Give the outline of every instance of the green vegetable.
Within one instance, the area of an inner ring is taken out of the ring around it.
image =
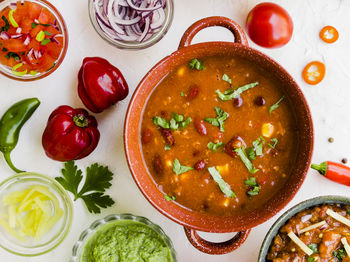
[[[219,90],[217,90],[215,91],[220,99],[223,101],[226,101],[231,100],[238,97],[239,96],[245,91],[249,90],[249,89],[253,88],[259,84],[258,82],[254,82],[254,83],[247,84],[243,86],[239,87],[235,90],[231,89],[226,90],[223,95]]]
[[[170,126],[168,122],[163,118],[158,116],[154,116],[152,120],[154,124],[166,129],[168,129]]]
[[[221,142],[216,143],[210,142],[207,144],[207,146],[209,150],[213,150],[213,152],[215,152],[221,147],[225,145]]]
[[[313,243],[311,244],[308,245],[308,246],[313,252],[313,254],[318,253],[318,248],[317,244]]]
[[[178,175],[185,173],[192,170],[194,169],[192,167],[182,166],[177,158],[175,158],[173,164],[172,169],[175,174]]]
[[[269,141],[273,143],[273,144],[268,143],[268,146],[272,148],[275,148],[278,142],[278,139],[277,138],[273,138]]]
[[[247,155],[250,160],[254,160],[256,159],[256,155],[253,147],[250,147],[246,149],[246,153]]]
[[[12,170],[18,173],[24,172],[15,167],[12,162],[10,156],[11,151],[16,147],[21,129],[23,126],[32,115],[38,107],[40,105],[40,101],[36,98],[30,98],[18,102],[11,106],[5,113],[0,120],[0,150],[4,155],[6,161]]]
[[[249,171],[249,172],[253,174],[260,170],[259,169],[255,169],[252,163],[248,158],[246,154],[244,146],[239,148],[235,149],[235,151],[242,161],[246,167]]]
[[[279,107],[279,105],[285,97],[286,96],[282,96],[278,101],[269,108],[269,114],[272,114],[270,113]]]
[[[167,151],[171,149],[171,146],[167,144],[164,146],[164,150]]]
[[[4,47],[3,46],[2,51],[7,52],[8,50],[8,49]]]
[[[209,167],[208,170],[210,174],[214,180],[218,185],[223,193],[224,193],[226,197],[230,197],[234,198],[236,197],[235,193],[231,190],[230,186],[224,181],[221,175],[218,170],[214,167]]]
[[[175,201],[176,197],[175,196],[171,196],[171,197],[165,194],[164,197],[167,201]]]
[[[40,31],[36,36],[36,38],[35,39],[39,42],[43,41],[45,37],[45,33],[42,31]]]
[[[16,61],[19,61],[20,59],[20,57],[17,53],[13,52],[8,52],[5,56],[5,58],[9,59],[12,58]]]
[[[346,213],[349,214],[350,214],[350,209],[348,209]]]
[[[19,26],[17,22],[15,20],[13,16],[13,14],[15,10],[13,9],[12,8],[9,12],[9,20],[12,26],[16,28],[20,27]]]
[[[5,26],[1,27],[1,32],[4,31],[8,31],[10,27],[10,23],[9,22],[5,16],[2,16],[2,20],[5,22]]]
[[[173,112],[173,116],[169,123],[164,118],[157,116],[152,119],[154,124],[162,127],[163,128],[167,129],[171,128],[172,130],[176,130],[179,128],[185,128],[189,125],[192,120],[189,116],[185,121],[184,119],[184,117],[185,116],[174,113]]]
[[[308,257],[308,258],[307,262],[312,262],[316,260],[314,257]]]
[[[251,177],[244,181],[244,183],[245,185],[250,187],[248,191],[247,190],[247,194],[250,196],[253,196],[258,195],[260,190],[260,186],[257,182],[255,178],[256,177]]]
[[[14,66],[13,65],[12,72],[13,74],[18,76],[22,76],[26,74],[27,74],[27,69],[23,71],[19,71],[21,72],[15,71],[22,66],[23,66],[23,63],[20,63],[18,64]]]
[[[50,24],[45,24],[35,23],[33,22],[31,26],[32,28],[33,29],[39,25],[46,27],[50,26]]]
[[[337,261],[341,261],[339,262],[343,261],[343,259],[346,255],[345,250],[346,249],[342,248],[337,251],[333,251],[332,255],[333,255],[336,260]]]
[[[263,154],[263,145],[265,141],[266,140],[262,137],[258,138],[257,140],[253,141],[253,145],[255,152],[257,156],[262,156]]]
[[[179,125],[180,128],[184,128],[188,127],[188,126],[192,120],[189,116],[185,121],[180,122]]]
[[[189,63],[189,67],[192,69],[203,70],[205,69],[204,63],[199,61],[198,59],[192,59]]]
[[[209,123],[215,126],[218,126],[221,132],[223,132],[225,131],[224,126],[224,121],[228,118],[229,114],[223,111],[221,108],[215,107],[215,109],[217,117],[215,118],[205,118],[204,120]]]
[[[45,35],[51,36],[53,35],[49,32],[45,30],[45,32],[44,30]]]
[[[79,192],[78,189],[83,177],[82,175],[82,171],[75,165],[74,161],[69,161],[64,164],[64,168],[61,170],[63,177],[56,177],[55,179],[68,191],[74,194],[74,201],[80,198],[83,200],[90,213],[100,213],[101,208],[106,208],[111,206],[115,203],[109,195],[104,195],[105,190],[111,187],[112,184],[110,182],[113,178],[113,173],[109,170],[107,166],[101,166],[96,163],[92,165],[86,169],[86,178],[84,184]]]
[[[46,45],[50,42],[52,41],[49,39],[45,39],[41,41],[41,45]]]
[[[185,96],[184,92],[182,92],[180,93],[181,97],[184,97]]]
[[[223,74],[222,79],[223,80],[229,83],[230,84],[232,84],[232,80],[231,79],[227,74]]]

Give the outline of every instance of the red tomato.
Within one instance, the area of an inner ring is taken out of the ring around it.
[[[263,47],[270,48],[276,48],[281,47],[288,43],[292,37],[293,29],[293,23],[291,18],[285,9],[276,4],[272,3],[262,3],[255,6],[248,14],[246,24],[247,32],[252,41],[259,45]]]

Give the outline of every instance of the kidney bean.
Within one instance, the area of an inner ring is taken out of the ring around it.
[[[239,96],[233,100],[233,103],[234,107],[239,108],[243,105],[243,98],[242,100],[241,96]]]
[[[162,174],[164,170],[164,168],[163,163],[161,158],[157,153],[154,157],[153,161],[153,165],[154,171],[158,174]]]
[[[258,96],[254,101],[254,102],[257,106],[261,106],[265,105],[266,101],[265,100],[262,96]]]
[[[192,85],[189,89],[187,95],[188,100],[192,100],[194,99],[198,96],[200,89],[199,91],[199,86],[197,85]]]
[[[199,171],[204,169],[206,165],[206,162],[204,160],[200,160],[196,162],[194,166],[194,169]]]
[[[152,138],[153,135],[151,130],[147,128],[145,128],[142,133],[141,138],[143,144],[147,144],[151,142]]]
[[[207,129],[205,125],[203,120],[199,118],[195,118],[194,123],[196,129],[199,134],[204,136],[207,135]]]
[[[225,152],[232,157],[236,157],[237,155],[237,153],[235,151],[236,149],[242,147],[243,145],[246,149],[246,144],[242,138],[243,137],[238,136],[234,136],[225,146]]]
[[[163,136],[165,140],[168,145],[173,146],[175,144],[175,140],[170,130],[168,129],[161,128],[160,130],[162,135]]]

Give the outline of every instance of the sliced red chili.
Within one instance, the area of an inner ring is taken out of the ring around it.
[[[311,85],[315,85],[321,82],[323,79],[325,75],[326,70],[325,65],[321,62],[317,61],[313,61],[306,65],[302,72],[302,76],[305,82]]]
[[[332,26],[327,26],[323,27],[319,34],[320,37],[324,42],[329,43],[333,43],[337,41],[339,37],[339,34],[336,28]]]

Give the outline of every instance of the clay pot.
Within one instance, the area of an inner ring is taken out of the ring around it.
[[[262,53],[249,47],[245,34],[238,24],[228,18],[222,17],[208,17],[195,23],[187,29],[182,38],[178,50],[162,60],[151,69],[139,84],[133,95],[126,115],[124,135],[126,155],[130,170],[136,183],[146,198],[156,209],[169,218],[185,227],[185,233],[192,244],[200,251],[211,254],[222,254],[230,252],[239,247],[246,239],[252,228],[266,221],[272,217],[290,202],[303,183],[310,164],[313,147],[313,126],[310,111],[306,101],[298,85],[288,73],[276,62]],[[254,210],[227,216],[218,216],[192,211],[174,203],[165,200],[162,193],[155,184],[142,156],[141,133],[140,127],[144,108],[153,90],[157,85],[167,74],[178,66],[187,63],[192,59],[217,55],[222,56],[242,57],[252,63],[260,65],[264,69],[272,73],[279,83],[280,87],[293,106],[298,130],[298,153],[290,176],[281,190],[271,197],[270,201]],[[201,30],[213,26],[220,26],[229,29],[235,37],[235,42],[208,42],[191,45],[192,38]],[[231,240],[221,243],[211,243],[198,236],[195,230],[216,233],[238,232]]]

